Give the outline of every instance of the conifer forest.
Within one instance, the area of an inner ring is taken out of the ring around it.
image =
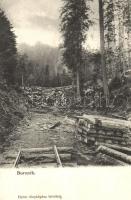
[[[20,1],[12,0],[1,0],[0,5],[0,167],[22,167],[35,166],[46,167],[50,166],[55,167],[60,167],[95,166],[131,165],[131,0],[49,0],[48,4],[44,1],[24,0]]]

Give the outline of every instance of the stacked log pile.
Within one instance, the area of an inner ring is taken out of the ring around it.
[[[72,94],[72,87],[70,86],[66,86],[68,87],[49,88],[35,87],[29,88],[27,87],[23,89],[24,94],[28,97],[29,103],[33,105],[31,106],[38,107],[42,107],[40,108],[47,106],[54,106],[58,107],[63,106],[61,107],[68,106],[71,104],[71,99],[73,95]]]
[[[104,117],[95,115],[84,115],[82,116],[78,116],[77,125],[77,136],[78,140],[83,142],[87,144],[99,144],[103,143],[110,144],[116,144],[122,146],[128,146],[130,145],[131,131],[131,122],[124,120],[117,119],[113,118]]]

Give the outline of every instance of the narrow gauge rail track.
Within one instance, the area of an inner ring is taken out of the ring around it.
[[[30,161],[30,159],[34,160],[33,159],[38,156],[38,160],[39,158],[42,159],[43,157],[43,162],[47,164],[48,163],[52,163],[56,164],[57,167],[64,167],[64,162],[68,162],[73,164],[72,160],[72,156],[73,148],[71,147],[57,147],[55,144],[53,147],[39,148],[21,149],[20,149],[18,153],[15,161],[13,167],[17,168],[18,167],[20,166],[21,162],[23,159],[27,161],[28,163],[28,158]],[[33,153],[36,153],[34,156]]]

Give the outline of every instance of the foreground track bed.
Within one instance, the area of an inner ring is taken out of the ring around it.
[[[115,159],[110,156],[97,151],[98,145],[93,144],[86,144],[82,142],[77,139],[76,122],[76,116],[82,115],[85,111],[73,110],[75,111],[63,110],[59,110],[55,108],[45,108],[41,110],[31,110],[29,116],[20,122],[16,129],[12,132],[6,137],[2,147],[0,151],[0,167],[14,167],[15,162],[19,154],[19,150],[23,152],[18,166],[17,167],[58,167],[58,159],[52,150],[53,147],[56,146],[60,157],[62,167],[68,167],[91,166],[115,166],[124,165],[125,163],[118,161],[120,160]],[[85,112],[91,114],[89,110]]]

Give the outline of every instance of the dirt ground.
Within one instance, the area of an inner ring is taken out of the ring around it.
[[[60,113],[53,112],[49,110],[36,112],[30,112],[30,115],[23,120],[18,126],[5,140],[2,147],[1,148],[1,159],[0,164],[1,162],[1,167],[8,167],[12,166],[18,153],[20,149],[25,148],[39,148],[50,147],[55,145],[58,147],[65,147],[63,146],[73,147],[75,139],[74,128],[73,126],[68,124],[65,120],[65,115]],[[61,125],[53,129],[49,129],[57,122],[61,122]]]
[[[95,150],[96,150],[94,145],[86,145],[78,141],[76,137],[75,125],[71,125],[66,119],[67,117],[75,121],[75,116],[80,114],[85,113],[85,111],[80,110],[71,111],[63,110],[59,110],[55,108],[46,108],[42,110],[31,110],[28,116],[25,117],[19,124],[16,129],[7,136],[4,140],[2,145],[0,149],[0,167],[12,167],[18,154],[19,150],[25,148],[29,149],[30,148],[37,148],[52,147],[55,145],[58,147],[73,147],[73,155],[72,164],[67,166],[75,167],[83,166],[87,166],[120,165],[110,158],[99,154],[96,154]],[[43,165],[41,161],[37,162],[32,160],[29,164],[27,161],[25,163],[21,163],[21,167],[28,167],[32,166],[39,167],[48,167],[53,165]],[[61,124],[53,129],[49,129],[58,122]],[[86,112],[88,115],[88,110]],[[86,160],[85,157],[83,157],[86,156]]]

